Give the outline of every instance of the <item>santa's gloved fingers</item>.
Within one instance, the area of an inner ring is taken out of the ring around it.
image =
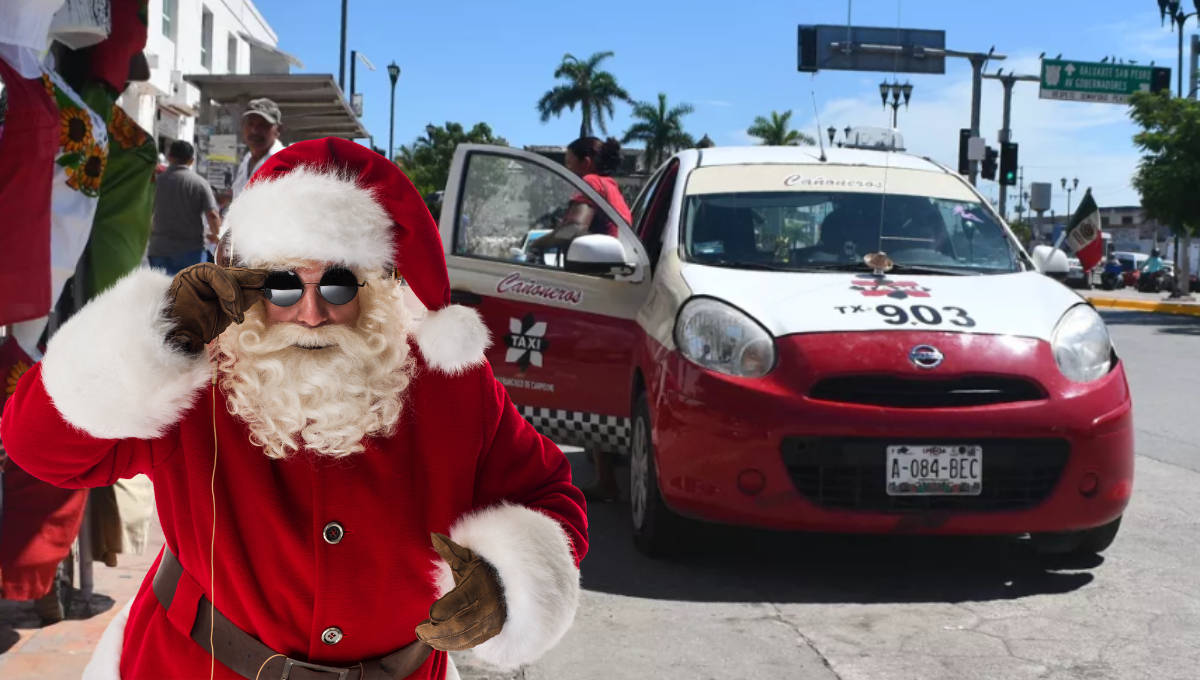
[[[438,533],[431,533],[431,541],[435,550],[455,573],[455,582],[459,582],[461,576],[465,576],[464,571],[469,564],[477,560],[477,556],[473,551],[458,544],[445,535]]]
[[[426,620],[416,628],[417,637],[436,649],[443,651],[463,651],[479,645],[495,636],[502,630],[506,612],[501,610],[468,620],[456,620],[452,622],[436,623]]]

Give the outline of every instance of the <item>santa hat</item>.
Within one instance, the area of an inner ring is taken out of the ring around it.
[[[268,158],[229,209],[226,219],[232,257],[239,266],[262,268],[298,260],[329,262],[365,271],[398,272],[428,311],[414,332],[420,352],[431,366],[453,375],[483,362],[490,336],[476,310],[449,304],[450,288],[441,235],[426,206],[409,179],[392,162],[368,148],[340,138],[325,138],[293,144]]]

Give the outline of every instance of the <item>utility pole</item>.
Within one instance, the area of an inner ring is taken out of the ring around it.
[[[1003,118],[1002,128],[999,134],[999,141],[1003,144],[1011,141],[1011,108],[1013,87],[1017,81],[1036,82],[1041,82],[1040,76],[1020,75],[1014,73],[1004,74],[998,70],[996,74],[983,75],[981,77],[1000,81],[1004,89]],[[1001,190],[999,200],[999,213],[1006,218],[1007,190],[1001,178]],[[973,125],[977,127],[978,121],[978,112],[973,110]],[[974,180],[974,168],[971,176]]]
[[[1018,219],[1023,219],[1028,209],[1027,201],[1024,196],[1024,167],[1020,165],[1018,173],[1019,188],[1018,199],[1018,205],[1020,209],[1018,212]]]
[[[980,55],[976,54],[969,57],[973,69],[972,82],[971,129],[971,135],[974,139],[980,136],[981,96],[982,72],[987,60],[986,55]],[[979,161],[972,158],[969,162],[969,179],[972,186],[977,186],[978,181]]]
[[[348,0],[342,0],[341,13],[341,34],[339,60],[339,78],[338,82],[339,88],[344,94],[345,90],[345,67],[347,44]]]

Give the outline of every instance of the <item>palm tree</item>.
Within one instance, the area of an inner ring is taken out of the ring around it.
[[[610,119],[614,116],[614,104],[619,101],[632,102],[630,96],[617,82],[612,73],[599,69],[601,62],[613,56],[613,51],[597,52],[583,61],[568,53],[554,72],[554,78],[566,81],[545,93],[537,105],[542,123],[548,122],[552,116],[557,118],[567,109],[574,111],[577,105],[581,108],[582,117],[580,137],[592,136],[594,122],[603,133],[607,134],[605,115]]]
[[[773,146],[789,146],[812,145],[817,142],[808,135],[800,131],[788,129],[793,111],[789,110],[781,114],[772,110],[770,118],[758,116],[751,127],[747,130],[747,134],[760,140],[760,145]]]
[[[625,133],[621,143],[636,141],[644,144],[646,156],[651,168],[656,168],[665,160],[664,155],[672,153],[679,149],[695,147],[697,142],[683,129],[683,117],[694,112],[694,107],[686,102],[668,109],[666,93],[659,93],[657,104],[650,102],[638,102],[634,104],[631,116],[635,122]]]

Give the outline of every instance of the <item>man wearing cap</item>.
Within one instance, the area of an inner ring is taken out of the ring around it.
[[[483,357],[489,334],[476,311],[451,304],[441,236],[412,183],[389,160],[353,142],[329,138],[295,144],[268,159],[227,215],[225,237],[232,266],[197,264],[172,277],[142,268],[85,306],[53,335],[44,358],[21,377],[0,421],[0,434],[10,457],[33,475],[62,487],[95,487],[144,472],[153,478],[166,545],[136,596],[107,629],[83,677],[93,680],[172,678],[343,680],[458,679],[447,652],[472,649],[481,660],[508,670],[533,661],[557,644],[573,622],[579,596],[579,565],[588,548],[585,503],[563,454],[520,416]],[[418,324],[411,321],[397,278],[401,277],[429,312]]]
[[[261,98],[250,101],[242,117],[242,136],[249,149],[240,165],[232,187],[232,196],[235,200],[245,189],[249,180],[268,158],[285,148],[278,138],[282,123],[281,113],[277,105],[271,99]]]

